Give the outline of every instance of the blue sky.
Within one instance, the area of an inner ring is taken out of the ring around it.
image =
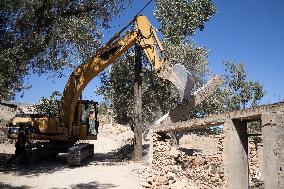
[[[280,0],[248,0],[220,1],[213,1],[217,8],[218,13],[213,16],[205,25],[204,31],[198,31],[193,38],[197,45],[204,46],[210,50],[209,61],[209,66],[213,73],[218,74],[222,74],[224,69],[222,62],[228,60],[245,64],[247,74],[249,79],[260,81],[263,84],[267,95],[263,98],[262,103],[273,103],[284,99],[284,88],[282,75],[284,75],[284,1]],[[54,78],[55,83],[45,75],[40,77],[33,75],[28,80],[33,86],[30,90],[26,91],[23,98],[17,96],[16,101],[32,103],[37,103],[42,96],[50,96],[53,91],[57,90],[62,92],[68,77],[59,79]],[[111,24],[113,27],[109,30],[103,30],[106,42],[117,31],[118,31],[135,16],[135,15],[149,0],[134,0],[132,6],[127,8],[121,16],[114,19]],[[86,88],[83,93],[83,98],[101,101],[101,97],[94,96],[93,90],[99,85],[99,78],[95,78]],[[152,3],[141,13],[147,16],[154,26],[158,28],[158,24],[153,15],[154,4]]]

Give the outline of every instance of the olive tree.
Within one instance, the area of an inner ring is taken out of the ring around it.
[[[45,73],[50,73],[61,77],[64,69],[74,67],[74,62],[80,63],[86,60],[100,46],[102,37],[101,28],[109,28],[109,22],[112,18],[120,13],[130,0],[108,0],[98,1],[88,0],[84,1],[76,0],[72,1],[66,0],[55,1],[51,0],[23,1],[24,0],[1,0],[0,3],[0,62],[0,99],[12,99],[16,93],[21,91],[29,87],[24,78],[32,73],[40,74]]]

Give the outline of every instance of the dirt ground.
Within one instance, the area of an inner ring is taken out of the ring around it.
[[[80,167],[69,167],[64,157],[60,156],[55,160],[42,160],[29,165],[28,169],[26,169],[16,161],[15,163],[7,167],[4,164],[7,160],[14,152],[14,144],[0,144],[0,188],[26,189],[35,188],[46,188],[61,189],[65,188],[80,189],[94,188],[103,189],[113,188],[120,189],[134,188],[137,189],[141,188],[141,186],[136,172],[141,164],[129,161],[127,157],[130,145],[130,139],[134,134],[130,131],[118,134],[107,133],[103,132],[98,135],[98,141],[93,141],[95,148],[95,154],[93,158]]]

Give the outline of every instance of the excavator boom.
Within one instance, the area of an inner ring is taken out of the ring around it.
[[[150,24],[148,20],[145,16],[138,16],[135,20],[135,29],[127,32],[124,36],[120,36],[120,33],[115,35],[107,44],[97,51],[97,53],[86,62],[80,65],[74,70],[69,79],[64,89],[62,101],[62,106],[60,114],[62,119],[61,122],[68,128],[69,136],[71,135],[73,123],[77,121],[77,118],[74,117],[74,112],[78,101],[80,97],[83,90],[89,82],[130,48],[137,43],[141,45],[147,57],[157,72],[160,72],[164,63],[159,58],[159,51],[163,51],[160,41],[159,41],[155,32]],[[159,50],[157,49],[155,44],[158,44]]]
[[[177,65],[170,67],[165,61],[160,58],[163,51],[163,48],[158,38],[156,33],[148,20],[145,16],[137,16],[134,21],[135,26],[134,29],[127,32],[121,37],[121,32],[117,33],[106,45],[99,49],[96,54],[85,63],[78,66],[71,75],[64,89],[62,101],[61,116],[61,122],[63,126],[68,128],[68,135],[71,136],[73,131],[72,127],[75,127],[79,121],[79,116],[75,117],[74,114],[75,109],[83,90],[90,81],[122,55],[126,51],[135,44],[139,44],[143,48],[144,52],[148,59],[152,64],[159,77],[169,80],[176,86],[180,93],[182,100],[189,100],[192,88],[191,75],[183,66]]]

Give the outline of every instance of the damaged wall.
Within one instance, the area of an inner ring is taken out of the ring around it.
[[[187,153],[178,149],[178,146],[174,145],[174,141],[166,135],[161,135],[154,133],[152,137],[151,148],[150,168],[148,173],[146,177],[147,184],[143,185],[146,188],[207,188],[218,189],[223,187],[225,181],[224,174],[222,153],[223,149],[222,144],[224,137],[223,135],[215,136],[217,142],[218,150],[216,154],[209,154],[205,155],[200,151],[194,151]]]
[[[146,177],[147,183],[144,187],[153,188],[190,188],[194,189],[201,188],[228,188],[232,189],[247,188],[263,188],[263,180],[265,189],[279,189],[284,187],[284,113],[284,103],[268,105],[252,109],[237,111],[190,120],[185,122],[173,123],[165,125],[160,125],[154,129],[153,134],[150,152],[150,168]],[[197,128],[203,128],[217,125],[224,125],[224,134],[220,139],[218,143],[218,156],[206,155],[199,153],[194,153],[190,156],[177,148],[169,137],[168,138],[166,133],[188,131]],[[262,131],[263,143],[254,143],[250,141],[247,131],[247,121],[262,120]],[[250,173],[248,175],[248,169],[250,169]]]

